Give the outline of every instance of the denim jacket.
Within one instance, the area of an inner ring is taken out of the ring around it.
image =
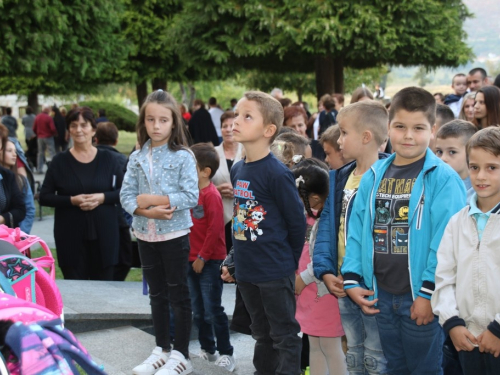
[[[151,142],[149,139],[141,149],[134,152],[130,157],[120,194],[121,203],[124,209],[133,216],[132,228],[141,233],[148,233],[148,218],[133,214],[138,207],[137,202],[137,196],[141,194],[148,194],[169,196],[170,207],[176,207],[171,220],[155,220],[156,231],[158,235],[189,228],[193,225],[189,209],[197,205],[199,192],[196,161],[192,153],[188,150],[171,151],[166,144],[152,149],[152,162],[154,170],[150,178],[150,172],[148,154],[151,148]]]

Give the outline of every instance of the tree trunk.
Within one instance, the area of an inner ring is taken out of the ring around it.
[[[324,94],[332,94],[334,91],[334,74],[333,59],[331,55],[322,55],[320,56],[316,56],[315,61],[315,69],[316,87],[318,101]]]
[[[28,94],[27,98],[28,106],[29,106],[33,109],[33,113],[36,114],[40,113],[39,112],[39,111],[38,92],[32,92]]]
[[[145,81],[143,81],[136,85],[136,91],[139,108],[141,108],[141,107],[145,100],[147,96],[147,82]]]
[[[344,94],[344,76],[343,72],[344,66],[344,62],[342,57],[335,57],[334,60],[333,72],[334,78],[334,85],[335,89],[334,92]]]
[[[179,85],[182,96],[182,103],[184,103],[188,108],[188,109],[190,108],[189,105],[187,97],[187,94],[183,83],[181,82],[179,82]]]
[[[303,90],[302,88],[298,88],[297,91],[298,101],[301,102],[302,102],[303,94]]]
[[[190,95],[189,102],[189,108],[192,108],[194,101],[196,97],[196,90],[194,86],[189,81],[187,84],[189,91]]]
[[[159,90],[160,89],[164,91],[167,91],[167,81],[163,79],[159,78],[154,78],[152,81],[152,87],[153,91]]]

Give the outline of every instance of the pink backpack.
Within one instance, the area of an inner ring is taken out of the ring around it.
[[[0,271],[8,280],[17,297],[18,297],[45,307],[58,316],[62,316],[63,310],[62,298],[55,282],[55,264],[50,250],[46,243],[38,237],[27,235],[18,228],[12,229],[4,225],[0,225]],[[29,259],[26,255],[31,247],[36,243],[40,244],[46,255],[35,259]],[[44,268],[48,268],[48,272]]]

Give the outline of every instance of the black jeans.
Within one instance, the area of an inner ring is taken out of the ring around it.
[[[464,375],[474,375],[478,374],[485,375],[496,375],[500,373],[500,357],[496,358],[491,354],[487,353],[481,353],[478,348],[474,348],[471,352],[463,351],[458,352],[458,354]]]
[[[300,331],[300,326],[295,318],[296,306],[294,288],[295,274],[284,278],[268,282],[256,283],[251,283],[239,281],[238,285],[246,307],[251,317],[252,322],[251,326],[252,336],[256,341],[253,362],[259,375],[297,375],[301,373],[300,367],[301,357],[301,338],[297,335]]]
[[[170,351],[170,336],[169,332],[170,320],[170,312],[169,303],[174,312],[175,332],[174,349],[183,354],[186,358],[190,358],[188,349],[191,329],[191,321],[192,317],[190,296],[187,281],[187,269],[190,246],[188,234],[171,240],[160,242],[146,242],[138,239],[138,247],[144,276],[148,284],[153,323],[155,332],[156,345]]]

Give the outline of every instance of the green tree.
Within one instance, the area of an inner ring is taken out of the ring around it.
[[[174,19],[175,23],[170,38],[176,42],[179,53],[194,56],[198,59],[209,59],[235,67],[251,68],[285,74],[292,72],[315,73],[317,96],[327,92],[344,92],[344,67],[364,68],[381,66],[385,64],[408,65],[422,64],[428,67],[457,66],[468,61],[472,55],[471,49],[464,43],[465,34],[462,28],[464,20],[470,15],[461,0],[400,0],[369,0],[358,2],[347,0],[277,0],[270,2],[255,0],[198,0],[185,2],[183,9]]]
[[[92,91],[99,84],[109,82],[124,63],[128,48],[120,32],[120,14],[122,10],[122,2],[113,0],[74,0],[70,1],[44,0],[0,0],[0,89],[2,93],[14,93],[28,96],[28,103],[37,108],[37,94],[56,94]]]

